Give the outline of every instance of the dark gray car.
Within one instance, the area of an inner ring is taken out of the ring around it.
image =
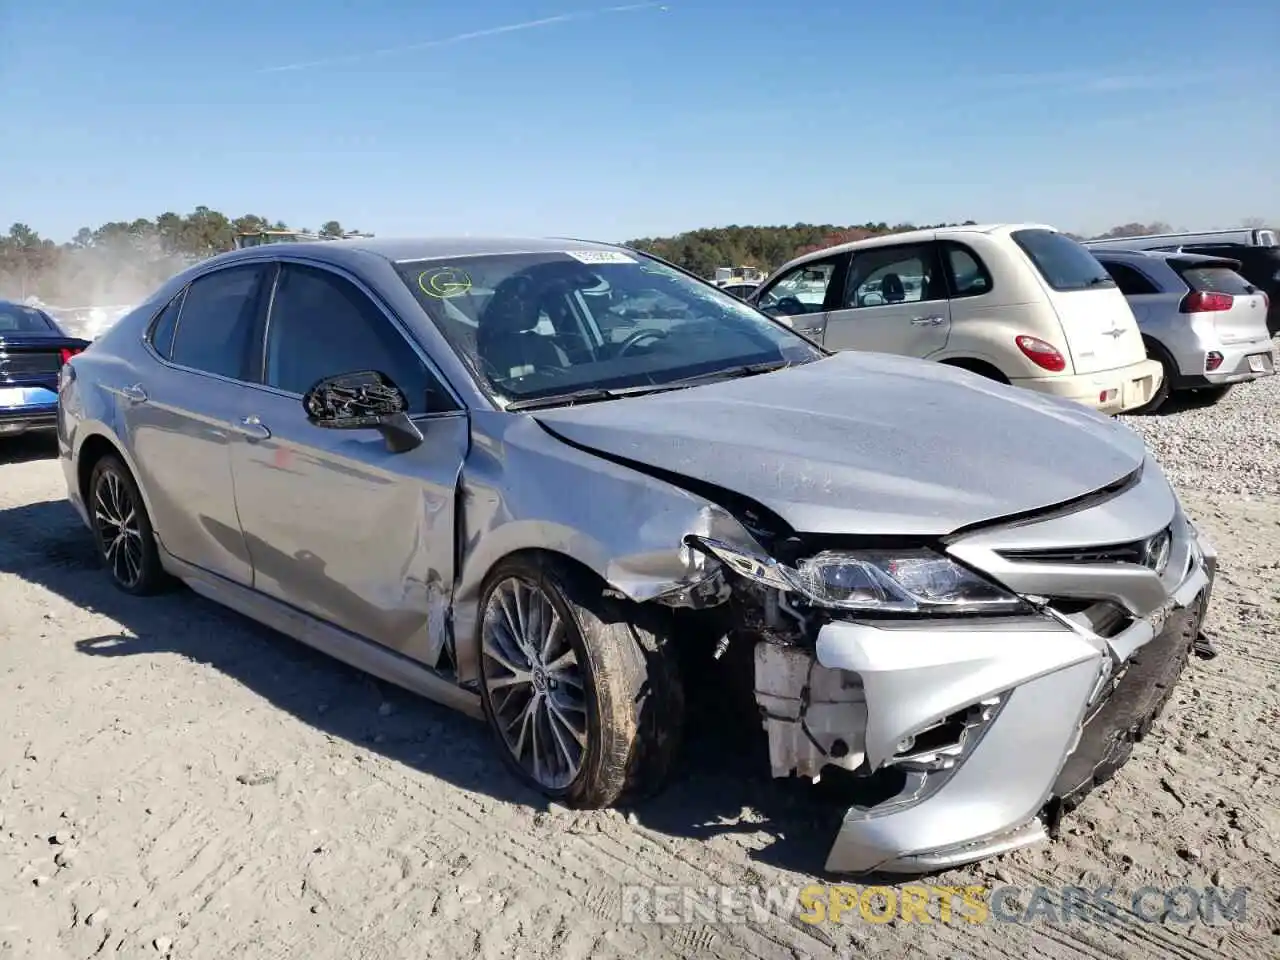
[[[131,594],[150,594],[174,576],[202,594],[381,677],[486,719],[511,770],[547,795],[574,806],[604,807],[659,787],[679,748],[686,694],[726,704],[738,663],[747,669],[756,711],[740,747],[763,726],[774,775],[861,777],[877,801],[850,809],[827,858],[831,871],[904,870],[963,863],[1036,841],[1128,754],[1116,731],[1146,728],[1181,672],[1210,594],[1215,558],[1135,433],[1081,405],[1005,386],[966,371],[903,357],[828,353],[712,285],[632,250],[574,241],[469,239],[402,242],[366,240],[262,246],[217,257],[175,277],[62,370],[58,435],[69,497],[85,519],[114,583]],[[686,684],[691,661],[725,673]]]

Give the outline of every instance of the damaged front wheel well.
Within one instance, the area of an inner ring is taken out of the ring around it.
[[[576,591],[582,591],[582,595],[572,599],[586,605],[607,617],[607,622],[633,622],[650,629],[656,629],[663,620],[665,612],[654,604],[639,603],[626,596],[591,567],[569,554],[542,548],[524,548],[505,555],[495,564],[494,568],[513,560],[523,560],[540,566],[550,565],[569,575],[571,582],[565,585]]]

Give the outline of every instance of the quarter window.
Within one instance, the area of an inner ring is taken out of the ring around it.
[[[993,284],[990,273],[977,254],[967,247],[959,243],[948,241],[942,244],[945,256],[953,297],[958,298],[982,295],[991,292]]]
[[[234,379],[249,379],[247,370],[250,345],[258,314],[259,297],[266,270],[256,264],[227,268],[204,276],[190,283],[181,305],[170,358],[174,363],[197,370]]]
[[[185,293],[185,288],[167,304],[153,322],[149,338],[152,345],[156,352],[166,359],[171,359],[176,328]]]
[[[1129,265],[1116,262],[1100,261],[1125,296],[1153,294],[1158,292],[1156,286],[1137,269]]]
[[[372,369],[390,378],[407,396],[410,415],[453,409],[447,394],[419,359],[409,343],[365,293],[349,281],[329,271],[289,263],[282,266],[267,327],[265,379],[268,386],[302,395],[322,378]]]
[[[856,252],[851,263],[842,309],[850,309],[946,299],[946,293],[936,265],[935,248],[930,244],[910,245],[872,248]]]

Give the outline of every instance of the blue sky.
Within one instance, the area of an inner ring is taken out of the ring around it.
[[[566,234],[616,240],[733,223],[983,220],[1035,220],[1082,232],[1155,218],[1191,228],[1234,225],[1251,215],[1280,223],[1280,0],[1077,0],[1073,3],[991,0],[915,0],[909,3],[680,0],[621,9],[584,0],[481,0],[468,4],[418,0],[232,0],[208,4],[187,0],[0,0],[0,125],[11,141],[0,153],[0,230],[17,219],[60,241],[84,226],[207,205],[234,215],[251,212],[314,228],[327,219],[383,235],[470,233]]]

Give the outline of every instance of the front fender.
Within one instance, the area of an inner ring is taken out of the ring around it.
[[[714,561],[683,543],[689,533],[720,539],[759,553],[761,548],[748,531],[723,507],[679,487],[570,446],[550,435],[530,416],[516,417],[504,413],[473,412],[473,442],[462,472],[460,487],[459,574],[454,594],[453,627],[459,681],[464,683],[477,678],[477,623],[481,591],[487,574],[505,557],[525,549],[556,553],[582,564],[618,593],[639,603],[679,591],[709,576],[717,568]]]

